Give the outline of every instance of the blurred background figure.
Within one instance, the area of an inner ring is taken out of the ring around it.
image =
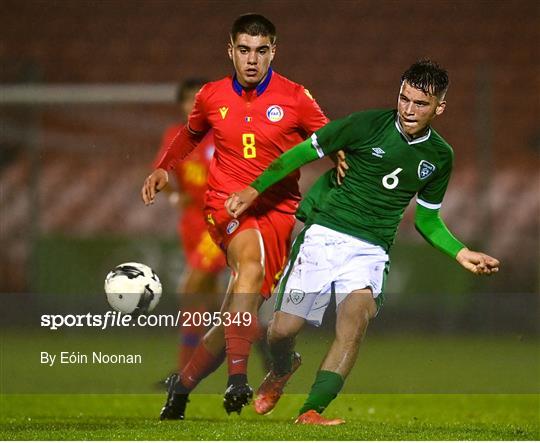
[[[221,300],[226,288],[218,282],[219,273],[226,268],[225,256],[212,240],[207,230],[203,211],[205,194],[207,187],[207,172],[214,154],[213,133],[211,130],[188,158],[178,163],[174,171],[176,189],[170,182],[164,190],[171,205],[178,208],[179,213],[177,231],[180,243],[185,259],[185,263],[178,287],[180,311],[187,314],[182,319],[192,319],[181,324],[180,341],[177,369],[182,369],[191,357],[193,351],[207,328],[191,317],[193,313],[214,312],[220,310]],[[164,132],[160,149],[153,164],[158,163],[175,136],[179,133],[192,110],[197,92],[207,81],[199,78],[189,78],[179,84],[176,97],[180,112],[182,123],[171,125]]]

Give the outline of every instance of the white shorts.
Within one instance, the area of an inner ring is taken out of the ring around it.
[[[302,317],[315,326],[321,326],[324,313],[334,292],[337,306],[354,290],[370,288],[376,301],[382,291],[388,268],[389,257],[382,247],[368,243],[352,236],[316,224],[310,226],[298,236],[293,245],[290,258],[276,290],[276,310]]]

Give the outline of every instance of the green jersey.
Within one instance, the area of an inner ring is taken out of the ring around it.
[[[411,199],[418,193],[417,203],[433,210],[440,208],[451,174],[453,159],[453,152],[449,144],[431,128],[421,137],[411,140],[400,128],[396,110],[372,110],[353,114],[343,119],[332,121],[312,135],[312,145],[321,157],[341,149],[346,152],[346,160],[349,166],[345,180],[341,186],[336,186],[332,170],[318,180],[307,194],[299,210],[300,218],[308,218],[308,223],[315,223],[351,235],[382,247],[388,251],[393,243],[399,223]]]
[[[337,173],[335,168],[329,170],[318,178],[316,182],[314,182],[302,199],[295,215],[297,219],[305,223],[309,223],[308,220],[314,217],[315,213],[320,210],[320,207],[331,189],[338,186],[337,179]]]

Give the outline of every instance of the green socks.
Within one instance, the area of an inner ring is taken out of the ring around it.
[[[317,372],[316,378],[311,388],[308,398],[299,412],[300,415],[312,409],[321,414],[329,404],[337,395],[343,387],[344,381],[343,377],[339,374],[334,372],[321,370]]]

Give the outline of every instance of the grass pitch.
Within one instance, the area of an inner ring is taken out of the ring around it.
[[[253,440],[540,440],[539,419],[540,396],[534,394],[510,395],[483,394],[479,395],[440,395],[374,394],[366,395],[344,394],[332,403],[325,415],[346,418],[347,424],[338,427],[304,426],[291,424],[304,399],[304,395],[287,395],[283,397],[273,413],[268,416],[258,416],[249,406],[239,415],[226,416],[221,404],[221,396],[209,394],[193,395],[188,407],[186,420],[179,422],[159,422],[157,417],[164,398],[161,394],[146,395],[5,395],[1,397],[2,409],[0,438],[8,440]]]
[[[348,423],[337,427],[301,426],[293,424],[329,342],[329,337],[324,334],[307,334],[297,343],[304,362],[287,387],[287,393],[270,416],[258,416],[249,406],[239,415],[226,416],[221,398],[227,373],[224,366],[201,384],[188,405],[186,420],[179,422],[159,422],[158,415],[165,398],[164,389],[152,389],[153,384],[174,367],[176,337],[143,331],[126,334],[114,330],[92,334],[73,331],[1,331],[0,345],[0,439],[9,440],[540,440],[540,393],[538,339],[520,339],[516,337],[369,336],[362,348],[359,361],[347,380],[344,390],[325,412],[324,416],[344,418]],[[55,353],[66,351],[140,352],[144,357],[142,365],[40,365],[41,351]],[[255,388],[264,376],[260,360],[255,357],[250,360],[250,380]]]
[[[539,340],[531,338],[522,340],[516,337],[464,336],[409,336],[402,334],[385,336],[369,335],[361,347],[359,358],[344,387],[344,394],[530,394],[540,392],[540,371]],[[171,330],[164,334],[152,331],[119,331],[115,330],[82,332],[69,330],[65,331],[12,331],[0,335],[0,392],[7,394],[154,394],[153,384],[164,377],[176,364],[176,332]],[[314,331],[299,337],[296,349],[302,354],[302,365],[289,382],[286,392],[290,394],[304,394],[308,392],[322,358],[330,345],[332,337],[323,332]],[[90,355],[94,350],[109,353],[137,353],[142,355],[144,363],[136,365],[99,365],[95,364],[55,365],[40,364],[40,354],[44,351],[58,355],[62,350]],[[197,394],[221,394],[227,377],[226,365],[222,367],[197,387]],[[263,379],[264,373],[260,359],[255,354],[249,361],[249,378],[254,387]]]

